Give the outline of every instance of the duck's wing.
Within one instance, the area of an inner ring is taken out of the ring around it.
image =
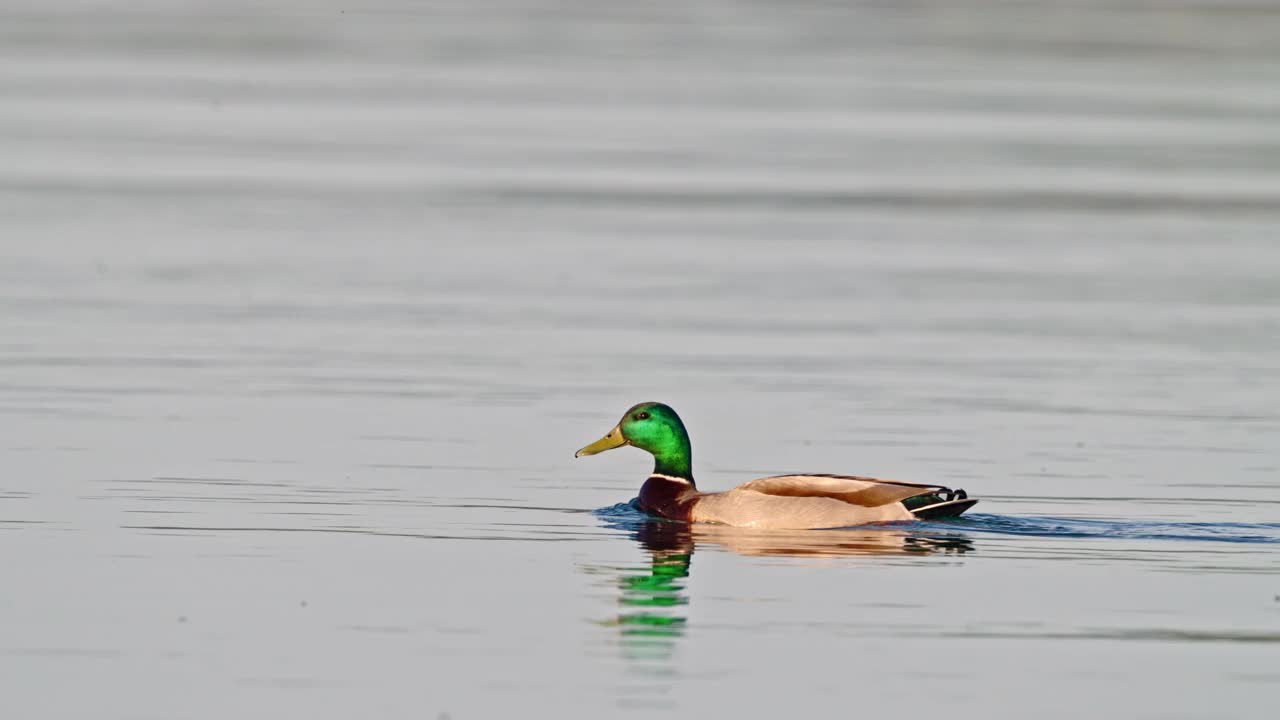
[[[852,505],[873,508],[924,496],[931,498],[939,493],[951,493],[949,489],[942,486],[916,484],[854,476],[819,474],[795,474],[769,477],[751,481],[740,485],[736,490],[747,490],[780,497],[821,497],[835,499]]]

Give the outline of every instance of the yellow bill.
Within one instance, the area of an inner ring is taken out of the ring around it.
[[[582,448],[575,453],[575,457],[580,457],[593,455],[629,444],[629,443],[623,435],[620,426],[615,426],[610,432],[600,439]]]

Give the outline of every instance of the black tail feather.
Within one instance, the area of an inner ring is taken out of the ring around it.
[[[966,511],[979,501],[975,498],[971,499],[961,491],[956,492],[960,497],[915,508],[909,508],[917,519],[931,520],[936,519],[957,517]]]

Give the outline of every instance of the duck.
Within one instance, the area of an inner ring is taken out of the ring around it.
[[[842,528],[862,525],[957,517],[979,501],[960,489],[850,475],[824,474],[788,474],[755,479],[723,492],[701,492],[693,479],[691,442],[683,421],[671,406],[658,402],[644,402],[631,407],[605,436],[575,452],[578,459],[629,445],[649,453],[654,457],[654,469],[642,485],[636,501],[642,512],[667,519],[695,523],[710,523],[745,528],[794,530]]]

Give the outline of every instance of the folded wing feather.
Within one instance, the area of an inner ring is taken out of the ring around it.
[[[879,507],[931,492],[945,489],[939,486],[918,485],[851,476],[819,475],[786,475],[758,479],[739,486],[738,490],[750,490],[769,495],[788,497],[825,497],[864,507]]]

